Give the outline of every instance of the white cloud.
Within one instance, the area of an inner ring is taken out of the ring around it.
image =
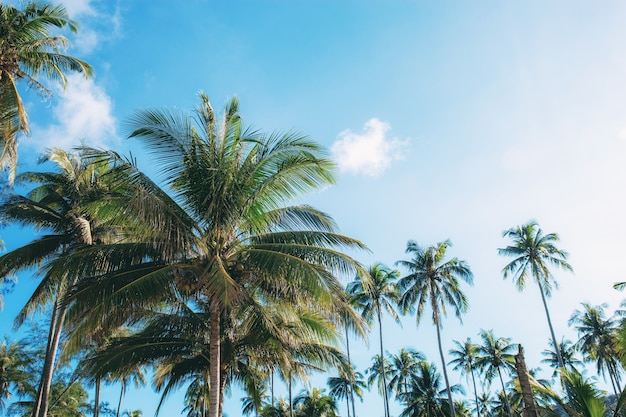
[[[64,0],[63,5],[66,9],[69,15],[72,19],[76,19],[82,15],[94,15],[96,14],[91,4],[91,0]]]
[[[391,127],[388,123],[381,121],[377,118],[373,118],[365,122],[362,133],[355,133],[348,129],[339,133],[338,138],[331,147],[331,152],[339,167],[340,171],[366,175],[372,177],[380,176],[391,164],[395,160],[403,159],[401,151],[406,148],[408,141],[395,138],[387,138],[386,136]]]
[[[39,152],[52,147],[67,149],[82,144],[97,147],[111,147],[119,143],[116,133],[116,121],[112,114],[112,103],[110,98],[103,89],[96,85],[93,80],[87,80],[79,74],[70,74],[68,78],[68,84],[66,90],[56,92],[59,99],[52,111],[55,123],[39,131],[40,133],[34,134],[33,140],[29,140],[24,143],[37,148]]]

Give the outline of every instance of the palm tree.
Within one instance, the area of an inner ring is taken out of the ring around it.
[[[461,375],[471,375],[474,393],[477,416],[480,417],[480,410],[477,403],[479,403],[475,377],[475,369],[477,365],[478,346],[473,343],[469,337],[462,343],[458,341],[454,340],[455,348],[449,351],[450,355],[455,358],[449,362],[449,365],[453,365],[453,370],[461,372]]]
[[[349,307],[337,275],[364,273],[358,263],[343,253],[340,249],[366,249],[362,243],[337,233],[331,217],[308,206],[283,206],[287,201],[334,181],[333,165],[316,143],[297,133],[265,135],[244,126],[238,112],[238,101],[234,98],[228,105],[221,120],[216,117],[207,97],[203,94],[194,116],[171,111],[147,110],[138,113],[130,120],[131,138],[142,141],[156,160],[167,193],[139,171],[131,162],[125,165],[135,180],[129,184],[137,190],[137,197],[125,210],[141,220],[145,231],[150,233],[139,243],[115,245],[100,249],[121,263],[111,267],[107,274],[98,277],[91,253],[85,251],[73,259],[73,264],[94,272],[89,285],[79,286],[71,300],[78,317],[85,317],[95,326],[99,317],[108,317],[120,306],[137,309],[161,305],[164,300],[174,300],[182,294],[189,302],[202,303],[208,315],[209,417],[220,416],[224,388],[222,370],[222,327],[227,323],[236,321],[241,310],[263,316],[263,307],[290,302],[306,311],[332,311],[335,315]],[[116,315],[120,321],[128,320],[128,315]],[[109,157],[117,162],[117,155],[110,153]]]
[[[289,406],[287,402],[284,398],[278,400],[277,404],[271,404],[266,406],[261,409],[260,414],[261,417],[289,417]]]
[[[101,199],[113,191],[105,177],[112,167],[104,163],[90,161],[83,153],[71,154],[58,149],[52,149],[44,160],[51,161],[56,165],[57,172],[28,172],[17,177],[20,183],[36,185],[27,195],[11,194],[0,206],[0,213],[5,221],[42,229],[49,233],[41,235],[31,242],[0,257],[0,276],[3,277],[34,266],[43,265],[40,271],[43,275],[41,282],[16,319],[16,325],[21,325],[27,317],[48,304],[52,304],[47,346],[37,399],[34,408],[36,417],[46,414],[57,352],[66,316],[66,307],[63,300],[70,288],[77,283],[81,273],[77,270],[72,273],[65,268],[65,261],[70,254],[112,238],[113,228],[105,225],[104,218],[97,213],[106,203]]]
[[[397,355],[390,355],[388,358],[390,365],[389,369],[390,379],[388,384],[391,391],[395,391],[397,397],[402,393],[407,391],[410,378],[418,369],[420,362],[426,359],[423,353],[411,348],[402,348]]]
[[[297,410],[296,416],[300,417],[337,417],[337,407],[333,396],[325,395],[324,391],[314,387],[311,391],[302,391],[295,399],[295,403]]]
[[[420,361],[418,365],[417,372],[412,375],[407,391],[400,394],[399,398],[406,405],[399,417],[445,417],[449,416],[445,407],[447,387],[442,389],[441,376],[437,370],[435,365],[426,361]],[[449,388],[455,392],[462,392],[462,388],[458,385],[454,385]]]
[[[379,336],[380,358],[384,357],[382,319],[382,313],[384,309],[397,323],[400,323],[399,316],[395,309],[399,299],[398,289],[395,282],[401,272],[390,269],[386,266],[380,263],[375,263],[369,268],[366,281],[358,277],[350,284],[348,292],[351,296],[351,301],[361,313],[366,322],[371,326],[375,317],[378,322],[379,330]],[[389,404],[388,385],[386,380],[387,374],[384,359],[378,362],[381,368],[377,374],[381,377],[381,385],[384,402],[384,411],[386,417],[390,417],[389,408]]]
[[[447,240],[426,248],[422,248],[414,241],[408,241],[406,253],[412,255],[412,259],[398,261],[397,264],[402,266],[409,271],[408,275],[400,279],[398,285],[402,293],[400,305],[404,312],[415,313],[417,326],[419,324],[425,307],[429,304],[432,311],[432,320],[436,328],[438,345],[444,378],[448,395],[448,403],[451,416],[455,415],[453,399],[446,368],[446,363],[443,352],[441,339],[442,317],[447,315],[447,307],[452,308],[456,316],[461,320],[461,314],[466,312],[468,308],[468,302],[459,285],[461,280],[471,285],[473,281],[473,276],[469,267],[465,262],[455,258],[445,261],[446,250],[451,246],[451,241]]]
[[[327,384],[329,388],[329,395],[338,400],[346,399],[347,412],[347,416],[350,417],[350,405],[352,401],[352,416],[356,417],[354,403],[354,395],[362,399],[363,393],[363,389],[366,385],[363,379],[363,375],[355,370],[351,363],[345,365],[347,366],[339,367],[339,375],[335,377],[328,377]]]
[[[125,410],[123,414],[122,413],[122,417],[143,417],[143,414],[141,410],[140,409],[136,409],[134,410]]]
[[[0,342],[0,414],[4,415],[6,411],[7,407],[6,401],[10,399],[15,392],[19,397],[25,394],[32,382],[33,377],[29,368],[34,360],[33,353],[22,342],[13,342],[7,338],[2,342]]]
[[[18,81],[22,80],[43,95],[50,95],[51,91],[39,80],[40,76],[59,82],[65,87],[67,80],[65,73],[69,71],[82,73],[87,77],[92,74],[92,68],[86,63],[76,58],[63,53],[68,45],[68,40],[62,36],[49,34],[52,30],[68,28],[75,33],[78,25],[70,19],[64,7],[60,5],[55,6],[30,0],[21,10],[7,4],[0,4],[0,111],[2,115],[0,122],[4,142],[0,161],[0,165],[11,168],[10,181],[14,175],[17,159],[17,145],[16,136],[18,132],[29,133],[27,114],[17,87]]]
[[[510,274],[519,291],[522,291],[525,287],[527,279],[530,273],[539,288],[554,347],[557,343],[546,300],[551,294],[553,288],[558,286],[548,267],[550,265],[572,272],[572,267],[567,261],[568,253],[556,248],[555,243],[559,241],[559,236],[555,233],[544,234],[536,222],[532,221],[524,225],[503,231],[503,236],[512,239],[512,244],[504,248],[498,249],[498,254],[515,258],[502,269],[505,280]],[[556,350],[560,369],[564,367],[564,363],[559,351]]]
[[[517,346],[510,343],[510,338],[496,338],[492,330],[486,331],[481,329],[480,334],[483,344],[478,346],[478,355],[476,359],[476,364],[484,373],[490,382],[497,375],[501,383],[503,398],[506,410],[508,416],[511,417],[511,406],[507,395],[503,377],[502,376],[502,370],[510,372],[515,369],[514,360],[514,352]]]
[[[615,324],[613,320],[605,318],[604,308],[608,306],[605,304],[594,307],[587,303],[582,303],[584,309],[575,311],[570,318],[568,325],[574,325],[578,333],[579,337],[576,347],[584,354],[587,361],[595,361],[597,365],[597,369],[598,373],[605,376],[608,374],[610,380],[616,397],[619,396],[620,389],[619,361],[616,348],[615,331]]]
[[[562,338],[558,346],[558,349],[566,369],[575,369],[583,363],[576,357],[576,349],[572,341]],[[558,375],[559,366],[558,357],[553,344],[552,340],[548,340],[549,348],[542,351],[542,355],[546,357],[540,361],[547,364],[554,369],[553,377]]]

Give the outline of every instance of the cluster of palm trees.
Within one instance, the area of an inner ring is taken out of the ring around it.
[[[0,277],[5,280],[18,273],[34,272],[41,280],[15,320],[17,327],[38,314],[47,318],[47,339],[39,354],[30,354],[22,345],[5,342],[0,360],[0,408],[14,395],[18,400],[9,407],[15,415],[38,416],[101,414],[100,385],[114,381],[122,387],[116,415],[122,415],[122,400],[128,383],[144,384],[144,373],[150,369],[153,387],[162,394],[161,403],[181,386],[186,388],[184,411],[188,416],[221,417],[225,391],[235,386],[244,389],[243,412],[264,416],[338,416],[337,400],[346,401],[346,415],[356,417],[355,398],[361,397],[366,386],[378,385],[384,417],[391,417],[390,402],[394,398],[404,406],[401,416],[462,416],[473,410],[479,415],[520,415],[522,394],[514,382],[507,387],[503,376],[513,373],[515,344],[481,330],[482,345],[455,341],[449,364],[444,354],[443,321],[450,310],[460,319],[469,306],[460,284],[472,284],[473,277],[467,262],[445,256],[450,240],[424,247],[410,240],[406,248],[409,259],[396,262],[406,274],[378,263],[367,269],[347,254],[368,249],[362,242],[338,233],[331,216],[307,205],[289,205],[307,193],[335,182],[334,165],[320,145],[298,132],[265,134],[244,124],[237,99],[232,99],[221,114],[216,114],[207,96],[202,93],[194,113],[155,108],[136,112],[128,121],[128,139],[142,143],[156,174],[147,176],[132,156],[84,147],[71,150],[51,149],[43,159],[54,169],[16,174],[16,138],[28,132],[28,120],[17,87],[24,80],[44,95],[51,91],[37,78],[41,76],[65,83],[67,70],[91,75],[91,66],[62,52],[67,40],[49,31],[77,27],[62,7],[32,2],[20,9],[0,3],[0,127],[4,147],[0,162],[8,168],[7,183],[21,186],[7,189],[0,203],[2,222],[38,231],[31,242],[0,256]],[[605,319],[603,308],[584,305],[570,320],[581,336],[577,343],[557,342],[546,301],[555,285],[549,266],[570,270],[566,253],[556,248],[557,234],[544,234],[535,221],[503,232],[512,243],[498,252],[514,259],[502,270],[522,291],[529,279],[538,284],[554,347],[546,357],[560,373],[564,393],[559,396],[545,383],[531,379],[539,410],[557,407],[569,415],[584,415],[577,395],[585,391],[598,411],[602,395],[576,370],[575,349],[597,364],[598,373],[608,376],[616,396],[621,393],[621,375],[626,345],[626,332],[617,319]],[[399,321],[399,314],[413,314],[418,325],[427,310],[436,329],[441,374],[422,354],[408,347],[395,356],[384,352],[382,318],[384,313]],[[365,337],[375,321],[378,325],[379,351],[365,377],[352,366],[349,340]],[[307,380],[310,373],[336,369],[336,375],[328,379],[329,392],[314,388],[293,395],[293,385]],[[474,396],[473,407],[457,398],[464,389],[450,383],[447,365],[471,376]],[[497,407],[488,406],[490,396],[476,385],[477,372],[490,382],[497,377],[501,386]],[[277,399],[274,394],[275,378],[287,386],[287,399]],[[95,402],[89,406],[83,383],[94,387]]]

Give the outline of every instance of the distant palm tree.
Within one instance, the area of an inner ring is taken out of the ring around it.
[[[87,63],[63,53],[69,41],[64,37],[50,34],[53,30],[67,28],[74,32],[78,29],[76,23],[70,19],[63,5],[53,5],[29,0],[21,10],[6,4],[0,4],[0,25],[2,29],[0,37],[0,110],[1,116],[0,125],[2,132],[3,149],[0,158],[0,166],[10,168],[10,182],[14,174],[17,160],[17,133],[23,132],[28,134],[29,130],[27,114],[17,87],[20,79],[44,95],[50,95],[51,91],[38,79],[40,75],[51,80],[60,81],[64,87],[67,82],[65,73],[69,71],[78,72],[88,76],[92,75],[92,69]]]
[[[444,378],[448,396],[448,403],[451,416],[455,415],[452,393],[447,373],[441,338],[442,317],[446,315],[449,306],[460,320],[461,314],[467,312],[468,302],[460,287],[460,279],[471,285],[473,281],[473,275],[467,263],[456,258],[445,260],[447,248],[451,246],[451,242],[447,240],[426,248],[421,247],[414,241],[408,241],[406,253],[412,255],[412,259],[398,261],[397,265],[402,266],[408,270],[408,274],[399,280],[398,285],[402,294],[399,304],[405,313],[415,313],[417,326],[420,322],[425,308],[428,304],[432,311],[432,319],[437,331],[437,340]]]
[[[572,341],[562,338],[558,346],[560,354],[566,369],[575,369],[583,363],[576,357],[576,350]],[[558,357],[554,348],[554,345],[551,339],[549,339],[549,349],[544,349],[542,354],[546,358],[541,360],[541,362],[547,364],[554,369],[553,377],[558,375],[559,366]]]
[[[546,300],[551,294],[552,288],[557,286],[557,282],[553,277],[548,267],[550,265],[572,272],[572,267],[567,261],[568,253],[555,247],[555,243],[559,241],[559,236],[555,233],[544,234],[536,222],[532,221],[526,224],[505,230],[502,235],[511,239],[512,244],[504,248],[498,249],[498,255],[513,257],[512,261],[502,269],[505,280],[509,275],[513,275],[513,280],[519,291],[524,289],[530,274],[539,288],[554,347],[558,345],[552,324]],[[559,351],[556,352],[560,369],[564,367],[564,363]]]
[[[398,396],[403,392],[407,391],[410,378],[417,370],[421,361],[426,359],[423,353],[411,348],[402,348],[397,355],[391,355],[387,357],[390,363],[389,371],[391,378],[389,382],[390,391],[396,391],[396,396]]]
[[[294,400],[297,410],[296,417],[338,417],[336,404],[333,397],[325,394],[324,391],[314,387],[311,391],[302,391]]]
[[[450,355],[455,358],[448,363],[457,371],[460,371],[461,375],[470,375],[472,380],[473,388],[474,392],[477,416],[480,417],[480,410],[478,406],[478,394],[475,377],[475,369],[477,366],[478,346],[473,343],[469,337],[462,343],[458,341],[454,340],[455,348],[449,351]]]
[[[125,410],[123,414],[122,413],[122,417],[143,417],[143,414],[141,410],[140,409],[136,409],[134,410]]]
[[[435,365],[426,361],[421,361],[418,366],[416,373],[412,375],[407,391],[400,394],[399,398],[405,405],[405,409],[401,412],[400,417],[448,417],[449,415],[446,409],[446,396],[447,388],[442,386],[441,376],[437,370]],[[451,390],[455,392],[462,392],[461,386],[457,385],[452,385]]]
[[[615,330],[616,330],[614,321],[605,317],[604,309],[607,305],[592,306],[587,303],[582,303],[584,309],[575,311],[570,318],[569,325],[573,325],[578,333],[579,339],[575,346],[585,355],[585,361],[596,361],[598,373],[605,376],[608,374],[614,392],[617,398],[621,390],[619,369],[620,365],[616,347]]]
[[[482,344],[478,346],[478,356],[476,362],[478,366],[484,373],[487,379],[491,382],[497,374],[501,383],[504,403],[508,417],[511,417],[511,406],[506,391],[504,380],[502,376],[502,370],[509,373],[515,369],[514,360],[514,353],[516,349],[516,345],[510,343],[510,338],[496,338],[492,330],[489,331],[481,330],[480,335],[482,340]]]
[[[372,357],[372,363],[370,367],[365,370],[365,374],[368,375],[367,382],[368,387],[375,385],[378,387],[378,391],[380,395],[384,395],[385,390],[384,387],[389,385],[387,381],[391,379],[391,364],[388,358],[377,354]]]
[[[379,325],[380,357],[384,357],[382,318],[382,313],[384,309],[397,323],[401,322],[395,308],[399,299],[398,289],[395,281],[399,275],[399,271],[390,269],[386,266],[380,263],[375,263],[369,269],[366,278],[358,277],[350,284],[348,291],[351,296],[352,303],[356,309],[361,311],[363,319],[371,326],[375,317]],[[388,387],[386,379],[385,360],[380,360],[379,364],[381,368],[378,374],[382,379],[382,391],[384,402],[384,411],[386,417],[390,417]]]
[[[0,344],[0,415],[4,415],[6,411],[7,407],[6,401],[10,399],[16,393],[18,397],[24,395],[32,384],[34,375],[31,374],[29,367],[35,361],[34,352],[29,351],[23,342],[13,342],[6,338]]]
[[[347,365],[339,368],[339,375],[335,377],[328,377],[327,384],[329,388],[329,395],[338,400],[346,399],[347,412],[347,416],[350,417],[350,405],[352,402],[352,416],[356,417],[353,399],[356,396],[362,399],[363,395],[363,389],[366,385],[360,372],[356,372],[353,366],[349,362]]]
[[[275,403],[277,404],[272,404],[264,406],[260,411],[260,417],[289,417],[289,409],[290,407],[286,399],[281,398]]]

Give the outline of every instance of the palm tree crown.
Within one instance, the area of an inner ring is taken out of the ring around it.
[[[49,95],[51,91],[39,81],[38,76],[42,75],[48,79],[59,81],[64,87],[67,81],[65,71],[75,71],[90,77],[92,69],[87,63],[63,53],[68,44],[66,37],[50,34],[50,30],[68,28],[75,33],[78,25],[70,19],[64,7],[30,1],[20,10],[10,5],[0,4],[0,122],[3,144],[3,150],[0,159],[0,164],[10,167],[13,175],[15,170],[17,151],[16,134],[21,131],[27,134],[29,130],[26,112],[17,88],[17,81],[22,80],[42,94]]]

